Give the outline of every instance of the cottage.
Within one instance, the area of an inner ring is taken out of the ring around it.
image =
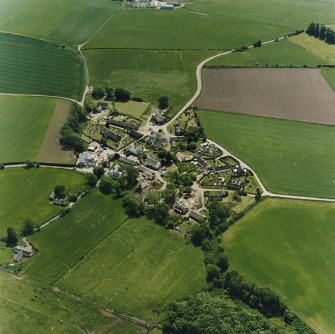
[[[139,164],[139,162],[137,160],[128,158],[123,156],[120,156],[119,160],[122,162],[126,163],[127,164],[135,166]]]
[[[152,176],[154,175],[153,171],[146,167],[142,165],[139,165],[138,168],[138,170],[146,175],[147,174],[151,174]]]
[[[28,257],[30,257],[32,256],[34,252],[33,251],[33,247],[28,243],[26,243],[26,246],[16,246],[13,248],[13,252],[18,255],[18,254],[22,253],[22,255],[18,256],[18,258],[22,258],[22,256]]]
[[[145,149],[143,145],[141,145],[137,147],[136,148],[134,144],[131,144],[129,145],[125,148],[125,153],[128,155],[132,155],[137,156],[143,153]]]
[[[227,185],[228,188],[231,189],[238,190],[242,190],[245,184],[245,180],[242,178],[231,178],[230,182]]]
[[[105,111],[110,109],[109,104],[106,102],[98,102],[97,105],[97,110],[101,111]]]
[[[105,137],[108,139],[110,139],[114,141],[115,142],[120,142],[121,138],[120,136],[114,133],[110,130],[103,126],[101,126],[100,129],[100,133]]]
[[[158,113],[152,117],[152,121],[155,123],[159,125],[164,124],[167,122],[167,118],[162,115]]]
[[[199,157],[197,157],[194,159],[197,164],[202,171],[205,171],[208,167],[207,163],[202,159]]]
[[[129,130],[133,129],[134,130],[138,130],[138,126],[136,126],[136,125],[124,122],[116,121],[113,119],[111,118],[107,120],[106,125],[107,126],[109,126],[110,125],[119,127],[124,128]]]
[[[189,218],[198,222],[202,222],[205,218],[203,215],[198,212],[194,210],[191,210],[189,214]]]
[[[180,202],[176,202],[174,205],[174,211],[175,211],[181,215],[183,215],[187,213],[188,212],[188,208],[182,203]]]
[[[81,153],[77,162],[76,166],[79,168],[83,168],[94,167],[96,164],[96,158],[88,152],[85,152]]]
[[[56,205],[64,207],[66,206],[66,202],[62,199],[56,198],[53,200],[53,204]]]
[[[124,170],[119,164],[115,164],[111,163],[109,167],[109,169],[107,173],[109,177],[116,178],[120,177],[124,174]]]
[[[161,167],[161,163],[155,159],[151,157],[147,157],[147,158],[144,163],[146,167],[153,168],[151,169],[157,170]]]
[[[214,168],[214,173],[226,173],[230,172],[231,168],[229,165],[222,165]]]
[[[143,135],[142,134],[138,132],[133,129],[130,129],[129,134],[129,136],[136,140],[137,140],[143,137]]]
[[[149,142],[153,147],[157,149],[161,147],[167,143],[167,139],[164,136],[157,132],[152,131],[149,136],[148,139]]]

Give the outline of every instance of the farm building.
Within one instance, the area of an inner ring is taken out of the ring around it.
[[[188,212],[188,208],[182,203],[180,202],[176,202],[174,205],[174,211],[175,211],[181,215],[183,215],[187,213]]]
[[[143,173],[147,173],[153,175],[152,169],[151,171],[149,168],[148,168],[142,165],[139,165],[138,168],[139,171]]]
[[[137,147],[136,148],[134,144],[131,144],[129,145],[125,148],[125,153],[128,155],[132,155],[137,156],[143,153],[145,149],[143,145],[141,145]]]
[[[129,130],[134,129],[132,130],[136,130],[139,128],[136,125],[124,122],[116,121],[113,119],[111,118],[107,120],[106,125],[107,126],[109,126],[110,125],[119,127],[124,128]]]
[[[140,139],[140,138],[144,136],[142,134],[138,132],[133,129],[130,129],[129,136],[136,140]]]
[[[100,111],[105,111],[110,109],[109,104],[106,102],[98,102],[97,105],[97,111],[102,112]]]
[[[208,166],[205,160],[204,160],[199,157],[197,157],[194,159],[197,164],[201,170],[205,171],[208,167]]]
[[[122,138],[118,135],[114,133],[110,130],[103,126],[101,126],[100,129],[100,133],[105,137],[108,139],[110,139],[114,141],[115,142],[119,142],[121,139]]]
[[[123,162],[127,164],[135,166],[139,164],[137,160],[136,158],[136,160],[122,156],[121,155],[119,159],[122,163]]]
[[[85,152],[81,153],[78,160],[76,165],[78,168],[82,168],[93,167],[96,165],[96,158],[88,152]]]
[[[155,159],[151,157],[147,157],[147,158],[144,163],[145,165],[146,166],[153,169],[157,170],[161,167],[161,163]]]
[[[28,243],[27,242],[26,246],[16,246],[13,248],[13,252],[18,255],[20,255],[17,258],[19,259],[15,261],[19,261],[23,256],[27,257],[31,257],[32,256],[34,252],[33,251],[33,247]],[[17,256],[13,257],[15,258]]]
[[[198,222],[202,222],[205,218],[203,215],[198,212],[194,210],[191,210],[189,214],[189,218]]]
[[[148,139],[149,143],[155,148],[157,149],[161,147],[165,144],[167,143],[167,139],[164,136],[157,132],[152,131],[149,136]]]
[[[231,171],[231,167],[228,165],[222,165],[214,168],[214,173],[226,173]]]

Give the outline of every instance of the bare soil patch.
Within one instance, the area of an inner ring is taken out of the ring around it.
[[[37,159],[40,162],[53,163],[72,163],[74,160],[74,155],[72,151],[67,151],[62,149],[59,143],[60,135],[60,130],[62,126],[66,120],[69,114],[70,110],[70,102],[64,100],[58,99],[51,119],[48,126],[42,145],[41,145]]]
[[[335,125],[335,94],[318,69],[269,69],[248,68],[246,69],[207,69],[203,70],[203,90],[196,102],[197,107],[215,110],[278,118],[322,124],[328,124]]]

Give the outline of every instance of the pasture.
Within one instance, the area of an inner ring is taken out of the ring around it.
[[[292,42],[292,38],[288,39],[282,40],[274,43],[266,44],[259,48],[251,48],[243,52],[237,52],[217,58],[206,64],[207,66],[238,67],[255,67],[259,66],[262,67],[267,66],[271,67],[278,66],[300,66],[307,65],[313,67],[319,65],[329,64],[328,60],[324,59],[308,50]]]
[[[234,48],[253,43],[257,39],[265,40],[286,34],[305,27],[312,21],[329,22],[334,21],[334,3],[329,2],[298,0],[294,1],[286,0],[255,0],[251,2],[247,0],[215,0],[208,2],[196,0],[186,4],[185,8],[173,11],[153,10],[138,10],[130,9],[117,12],[109,22],[94,37],[88,44],[88,48],[128,48],[151,49],[219,49]]]
[[[335,99],[335,95],[333,91],[318,69],[285,69],[247,68],[245,69],[205,69],[202,74],[203,78],[203,89],[200,96],[196,101],[196,105],[201,108],[211,109],[223,111],[270,117],[322,124],[335,124],[335,116],[334,111]]]
[[[61,294],[57,294],[47,289],[38,286],[31,281],[19,278],[1,271],[0,272],[0,310],[1,314],[0,321],[0,329],[1,333],[43,334],[47,332],[51,332],[68,334],[77,333],[77,334],[89,331],[105,331],[109,328],[113,328],[113,333],[120,334],[128,334],[142,333],[139,327],[112,316],[110,317],[105,316],[99,311],[84,305]]]
[[[41,0],[0,0],[0,30],[16,34],[51,40],[67,44],[81,44],[88,40],[104,23],[110,16],[114,12],[122,8],[119,2],[92,0],[57,0],[57,2]]]
[[[236,269],[242,273],[250,280],[262,286],[268,286],[280,293],[285,299],[286,304],[319,334],[326,334],[335,332],[335,290],[334,286],[335,272],[333,264],[333,260],[335,253],[335,246],[333,241],[335,237],[334,222],[335,204],[315,202],[274,199],[266,199],[252,210],[224,234],[223,241],[226,253],[230,260],[230,267]]]
[[[23,222],[26,218],[32,219],[35,224],[39,224],[55,215],[60,211],[60,207],[48,203],[48,198],[51,192],[57,184],[62,184],[66,186],[66,191],[75,192],[81,189],[84,184],[84,176],[76,172],[67,170],[40,167],[39,169],[8,168],[4,170],[0,171],[0,182],[1,186],[0,199],[1,206],[0,215],[0,235],[4,235],[6,231],[7,227],[14,227],[18,233],[21,231]]]
[[[84,87],[84,74],[83,63],[78,54],[72,50],[64,49],[58,45],[23,37],[8,34],[0,33],[0,67],[2,68],[0,79],[0,93],[30,94],[58,96],[76,99],[80,100]]]
[[[53,115],[56,104],[56,99],[41,97],[24,97],[0,96],[0,162],[7,162],[24,161],[27,159],[36,160],[42,143],[44,139],[49,123]]]
[[[335,197],[335,161],[333,157],[335,153],[335,137],[334,128],[330,126],[252,116],[203,110],[197,112],[201,123],[205,130],[207,137],[215,141],[250,165],[256,172],[268,190],[273,192],[296,195],[327,197]]]
[[[214,53],[213,51],[161,51],[139,50],[86,50],[84,53],[87,59],[89,72],[90,84],[94,86],[98,85],[103,86],[122,87],[128,90],[135,96],[144,98],[145,100],[157,105],[159,97],[163,95],[169,96],[171,108],[168,115],[173,116],[195,92],[196,88],[196,81],[195,72],[197,64],[201,61]]]
[[[80,262],[72,269],[71,273],[60,279],[55,284],[64,290],[79,294],[92,301],[96,301],[107,307],[148,320],[157,320],[159,314],[168,303],[176,299],[206,287],[205,272],[202,252],[190,244],[186,245],[184,240],[172,234],[161,227],[148,220],[142,218],[127,221],[118,228],[99,244]]]
[[[333,68],[324,68],[320,70],[322,71],[321,72],[327,81],[328,83],[332,88],[335,93],[335,69]]]

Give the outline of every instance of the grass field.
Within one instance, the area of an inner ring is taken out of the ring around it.
[[[137,118],[140,118],[149,106],[149,103],[145,102],[128,101],[127,103],[115,102],[115,107],[118,112]]]
[[[157,104],[158,98],[163,95],[169,96],[171,105],[170,116],[174,115],[182,106],[194,93],[196,89],[196,83],[195,70],[198,63],[213,53],[209,51],[153,51],[123,50],[89,50],[84,52],[88,62],[90,85],[100,85],[104,86],[108,84],[114,87],[122,87],[131,91],[134,96],[141,97],[150,102]]]
[[[258,39],[265,40],[288,33],[307,26],[311,21],[330,22],[334,21],[334,4],[326,2],[298,0],[294,1],[286,0],[255,0],[251,2],[246,0],[235,1],[231,0],[213,0],[209,2],[197,1],[188,2],[184,9],[171,11],[155,10],[136,10],[130,9],[118,12],[98,34],[89,42],[88,47],[99,48],[112,48],[189,49],[234,48],[246,44],[250,44]]]
[[[73,293],[105,307],[123,312],[131,313],[149,320],[158,319],[153,311],[161,311],[161,307],[175,298],[205,287],[205,273],[201,251],[190,245],[185,245],[185,241],[169,233],[160,227],[144,219],[127,221],[120,201],[113,201],[111,197],[104,196],[97,192],[93,192],[81,201],[72,213],[47,228],[29,239],[39,250],[39,254],[32,259],[24,271],[24,275]]]
[[[57,184],[64,184],[69,192],[74,192],[80,190],[84,183],[84,175],[71,171],[58,169],[46,168],[42,168],[28,170],[20,168],[8,168],[0,172],[0,182],[1,186],[0,199],[1,206],[0,215],[0,235],[4,235],[7,227],[13,227],[20,233],[23,221],[27,218],[31,218],[35,224],[41,223],[50,217],[57,214],[61,208],[48,203],[48,196]]]
[[[335,179],[334,170],[335,166],[334,153],[335,136],[334,127],[282,120],[202,110],[198,112],[200,120],[205,129],[208,138],[212,139],[236,155],[250,165],[257,173],[268,190],[280,193],[299,195],[327,197],[335,197]]]
[[[73,0],[69,1],[63,0],[58,0],[57,2],[41,0],[0,0],[0,30],[39,38],[53,40],[70,44],[81,44],[90,38],[103,24],[113,12],[122,8],[120,2],[115,2],[104,0]]]
[[[335,93],[335,69],[333,68],[325,68],[321,69],[321,72],[327,81],[334,91]]]
[[[217,58],[209,62],[207,65],[248,67],[249,66],[291,66],[289,65],[298,66],[306,65],[315,67],[320,64],[322,65],[330,63],[330,60],[324,59],[317,55],[292,42],[291,43],[292,38],[289,39],[281,40],[275,43],[266,44],[259,48],[251,48],[244,52],[238,52]]]
[[[0,162],[8,162],[23,161],[27,159],[36,160],[40,147],[42,143],[55,108],[57,100],[52,98],[22,97],[0,96]]]
[[[0,79],[0,92],[5,93],[48,95],[66,97],[76,99],[80,99],[83,90],[84,82],[84,75],[83,64],[79,56],[74,52],[46,42],[23,37],[0,33],[0,67],[2,68]]]
[[[157,320],[157,313],[161,312],[163,307],[174,300],[187,294],[198,291],[206,286],[205,279],[205,273],[201,251],[190,244],[185,246],[185,240],[178,238],[159,226],[145,219],[133,219],[123,224],[101,243],[81,262],[67,275],[55,284],[65,290],[69,290],[89,298],[93,301],[98,300],[109,307],[125,313],[129,313],[150,320]]]
[[[333,260],[335,253],[335,246],[333,241],[335,237],[334,220],[335,204],[273,199],[267,199],[251,211],[227,232],[223,236],[225,250],[230,260],[231,268],[236,268],[249,279],[263,286],[269,286],[279,292],[285,299],[289,307],[306,321],[318,334],[327,334],[335,332],[335,291],[334,286],[335,272],[333,264]]]
[[[86,306],[61,294],[57,294],[42,288],[30,281],[21,279],[1,271],[0,274],[0,329],[1,333],[14,333],[27,334],[34,333],[38,334],[47,333],[81,333],[95,330],[100,333],[102,332],[106,333],[109,328],[113,334],[143,333],[137,326],[114,317],[107,317],[97,310]]]

